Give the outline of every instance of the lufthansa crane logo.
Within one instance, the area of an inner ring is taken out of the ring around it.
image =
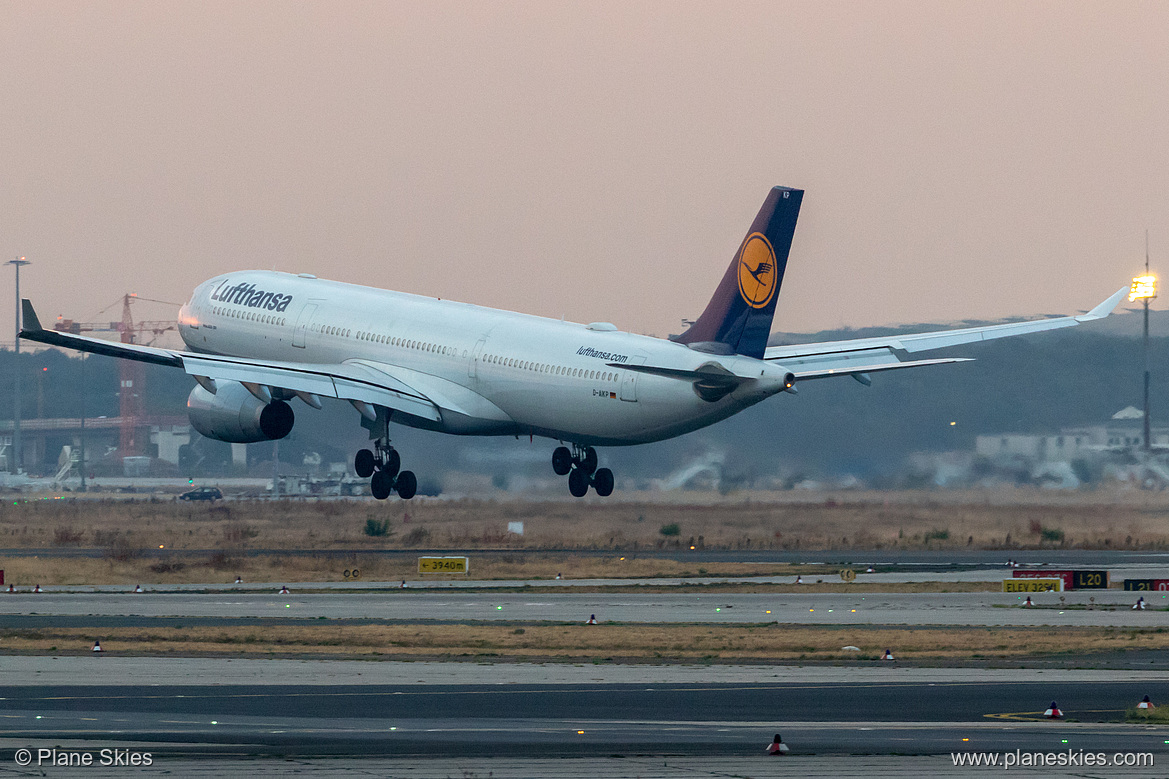
[[[777,289],[776,259],[774,251],[770,243],[764,235],[756,232],[749,235],[744,242],[739,254],[738,269],[738,280],[740,292],[743,299],[751,308],[760,309],[766,307],[771,301]]]

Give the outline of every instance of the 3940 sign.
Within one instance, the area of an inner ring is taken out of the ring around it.
[[[465,557],[419,557],[419,574],[464,573],[468,572],[468,567],[469,558]]]

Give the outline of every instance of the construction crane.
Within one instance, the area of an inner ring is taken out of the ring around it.
[[[130,304],[137,301],[159,303],[178,307],[180,304],[140,297],[133,293],[127,293],[122,298],[122,317],[120,321],[97,322],[79,322],[59,317],[54,326],[55,331],[77,334],[85,332],[119,332],[121,343],[149,345],[165,332],[176,330],[178,326],[174,320],[139,321],[134,323]],[[143,403],[145,365],[135,360],[119,360],[120,384],[119,392],[121,424],[119,448],[121,457],[140,456],[144,438],[138,434],[144,418]],[[98,312],[99,316],[115,306],[116,302]]]

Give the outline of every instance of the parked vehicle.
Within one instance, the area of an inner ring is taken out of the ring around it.
[[[222,492],[218,488],[212,487],[200,487],[182,494],[178,497],[182,500],[195,500],[199,501],[206,500],[215,501],[223,498]]]

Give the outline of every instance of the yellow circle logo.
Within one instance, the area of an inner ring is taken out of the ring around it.
[[[770,243],[762,233],[752,233],[746,239],[739,253],[738,270],[738,280],[741,296],[746,303],[753,308],[763,308],[770,303],[778,286],[774,251]]]

